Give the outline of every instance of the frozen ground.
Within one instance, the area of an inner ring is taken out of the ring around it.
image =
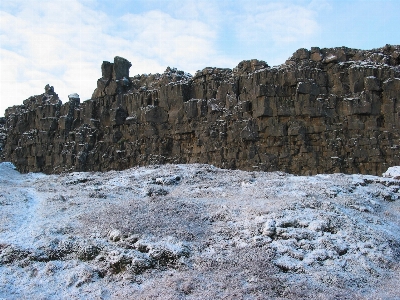
[[[74,173],[61,175],[19,174],[10,163],[1,163],[0,168],[0,299],[200,299],[400,299],[400,202],[399,169],[393,168],[383,177],[339,174],[305,177],[276,172],[270,173],[223,170],[207,165],[167,165],[135,168],[121,172],[113,171],[105,173]]]

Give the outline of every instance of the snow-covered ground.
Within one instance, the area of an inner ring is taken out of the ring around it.
[[[22,175],[9,163],[0,163],[0,299],[276,299],[400,299],[400,181],[394,178],[400,175],[399,169],[391,168],[384,177],[338,174],[310,176],[296,176],[278,172],[267,173],[224,170],[208,165],[171,165],[140,167],[119,172],[95,173],[74,173],[58,175],[28,174]]]

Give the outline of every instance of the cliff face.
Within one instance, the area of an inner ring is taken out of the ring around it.
[[[5,127],[6,119],[4,118],[0,118],[0,161],[4,161],[5,159],[5,157],[3,155],[3,149],[5,145],[6,139],[6,132]]]
[[[298,174],[330,173],[335,172],[373,174],[381,174],[390,166],[400,164],[399,146],[400,82],[400,46],[388,45],[382,48],[364,51],[342,47],[326,49],[300,49],[283,65],[272,68],[260,60],[242,61],[235,69],[204,68],[193,76],[169,67],[163,74],[144,75],[129,77],[130,62],[117,56],[113,63],[102,62],[102,75],[91,99],[81,103],[78,94],[70,94],[68,103],[62,104],[52,87],[46,86],[44,94],[26,99],[23,105],[6,109],[4,125],[0,121],[0,148],[2,143],[4,160],[13,162],[21,172],[37,171],[56,173],[67,171],[103,171],[113,169],[119,170],[138,165],[166,163],[208,163],[219,167],[249,170],[282,171]],[[2,130],[6,132],[6,139],[1,137]]]

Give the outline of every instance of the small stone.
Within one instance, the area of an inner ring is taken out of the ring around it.
[[[312,53],[310,59],[311,57],[311,60],[318,62],[322,60],[322,55],[319,53]]]
[[[262,230],[262,234],[267,236],[272,237],[276,232],[276,221],[272,219],[270,219],[265,222]]]
[[[109,232],[108,236],[110,240],[116,242],[120,240],[121,240],[122,236],[122,235],[121,231],[117,230],[118,229],[114,229]]]

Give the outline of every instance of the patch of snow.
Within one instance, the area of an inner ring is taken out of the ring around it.
[[[69,94],[68,97],[70,99],[79,99],[80,98],[78,94],[76,93],[71,93],[73,94]]]
[[[20,174],[11,163],[0,163],[0,298],[58,299],[63,298],[86,299],[152,298],[187,299],[235,298],[239,295],[244,298],[340,298],[344,295],[361,298],[397,298],[400,293],[398,288],[400,245],[400,182],[396,178],[400,174],[399,167],[389,168],[384,177],[359,175],[325,174],[314,176],[296,176],[279,172],[249,172],[219,169],[213,166],[199,164],[150,166],[103,173],[90,173],[78,172],[60,175]]]
[[[389,167],[387,171],[381,175],[384,177],[388,177],[396,179],[400,179],[400,166],[396,166],[392,167]]]

